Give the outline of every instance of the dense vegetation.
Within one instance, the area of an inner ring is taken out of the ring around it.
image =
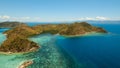
[[[5,41],[4,42],[1,46],[0,49],[0,51],[5,52],[15,53],[18,52],[26,52],[33,51],[38,48],[40,47],[38,46],[37,45],[37,44],[31,41],[30,41],[27,39],[19,37],[12,37],[14,38],[9,38]]]

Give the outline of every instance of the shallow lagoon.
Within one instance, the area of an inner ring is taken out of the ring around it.
[[[35,36],[30,38],[29,39],[39,44],[41,47],[38,51],[29,53],[22,54],[18,54],[6,55],[0,54],[0,61],[1,59],[0,66],[3,68],[14,68],[19,67],[19,65],[23,63],[23,62],[28,60],[32,60],[35,62],[30,66],[27,68],[78,68],[79,66],[79,64],[70,56],[62,49],[60,47],[56,46],[55,42],[56,40],[57,35],[46,34],[42,34],[42,35]]]

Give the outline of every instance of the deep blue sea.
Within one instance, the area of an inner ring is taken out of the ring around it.
[[[92,35],[79,37],[67,38],[63,38],[62,36],[57,38],[57,45],[61,47],[65,50],[72,56],[80,63],[84,65],[84,68],[120,68],[120,24],[92,24],[94,25],[102,27],[108,31],[109,32],[108,34],[100,35]],[[62,38],[64,39],[61,39]]]
[[[4,55],[0,54],[0,67],[5,68],[15,68],[19,66],[19,65],[25,61],[29,60],[33,60],[35,62],[30,66],[27,68],[120,68],[120,24],[106,24],[106,22],[103,23],[105,24],[98,24],[92,23],[92,25],[98,26],[103,28],[107,30],[108,32],[108,34],[98,34],[100,33],[85,35],[86,36],[73,37],[67,38],[69,37],[65,37],[58,35],[45,34],[39,35],[29,38],[31,40],[39,44],[42,47],[37,52],[25,54]],[[0,29],[0,38],[1,44],[6,38],[4,37],[6,36],[1,33],[7,30],[5,29]],[[31,26],[38,24],[39,23],[27,23]]]

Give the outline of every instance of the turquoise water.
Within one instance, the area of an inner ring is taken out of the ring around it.
[[[55,46],[57,45],[55,44],[57,35],[43,34],[44,35],[39,35],[31,38],[29,38],[35,42],[37,42],[40,46],[41,44],[41,49],[37,52],[33,53],[32,55],[30,54],[29,56],[33,56],[34,60],[35,63],[27,68],[78,68],[79,67],[78,63],[74,62],[76,61],[74,60],[63,50],[57,47],[59,46]]]
[[[33,64],[28,67],[29,68],[120,68],[120,63],[119,65],[120,57],[120,24],[92,24],[94,25],[103,27],[110,33],[106,34],[98,34],[100,33],[88,35],[85,36],[68,38],[58,35],[45,34],[39,35],[29,38],[31,40],[35,42],[41,46],[41,48],[36,52],[23,54],[19,54],[7,55],[0,54],[0,68],[16,68],[25,61],[29,60],[33,60],[34,62]],[[4,29],[0,29],[0,45],[6,38],[4,34],[3,36],[2,32],[6,31]]]
[[[31,40],[39,44],[41,48],[36,52],[23,54],[19,54],[7,55],[0,54],[0,67],[5,68],[14,68],[19,67],[19,65],[23,63],[23,62],[28,60],[32,60],[35,62],[30,66],[27,68],[79,68],[80,64],[79,64],[70,56],[62,49],[57,46],[56,47],[56,43],[55,45],[57,35],[45,34],[42,35],[40,35],[29,38]]]
[[[0,54],[0,68],[15,68],[19,66],[19,65],[25,61],[29,60],[33,60],[30,58],[31,59],[27,58],[26,57],[24,54],[14,54],[10,55]],[[1,29],[0,30],[0,43],[1,45],[3,41],[6,40],[6,36],[2,33],[7,30],[9,29],[7,28],[3,28]]]
[[[6,38],[6,36],[2,33],[5,31],[10,29],[6,28],[0,28],[0,44],[2,44],[2,43]]]
[[[6,36],[1,33],[0,34],[0,45],[6,38]]]

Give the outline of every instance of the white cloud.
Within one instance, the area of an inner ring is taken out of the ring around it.
[[[2,16],[0,16],[0,19],[10,19],[10,16],[4,15]]]
[[[97,15],[96,20],[109,20],[110,18],[99,16],[98,17]]]
[[[21,17],[21,19],[28,20],[26,19],[30,19],[30,17]]]
[[[85,20],[95,20],[95,18],[87,17],[86,16]]]
[[[0,21],[16,21],[27,22],[36,21],[40,21],[42,19],[39,17],[31,17],[27,16],[23,17],[15,17],[4,15],[2,16],[0,16]]]
[[[110,20],[110,18],[99,16],[95,17],[88,17],[80,18],[77,20]]]
[[[89,17],[86,17],[82,18],[77,19],[79,20],[95,20],[95,18]]]
[[[84,20],[84,18],[80,18],[77,20]]]
[[[2,15],[4,16],[0,16],[0,21],[15,21],[28,22],[48,22],[61,21],[74,21],[79,20],[83,21],[88,20],[102,20],[100,21],[109,20],[118,20],[119,19],[120,21],[120,18],[115,18],[109,19],[111,18],[100,16],[92,17],[88,17],[74,18],[69,19],[71,18],[54,18],[56,19],[52,18],[48,19],[43,19],[39,17],[31,17],[27,16],[21,17],[14,17],[6,15]]]

